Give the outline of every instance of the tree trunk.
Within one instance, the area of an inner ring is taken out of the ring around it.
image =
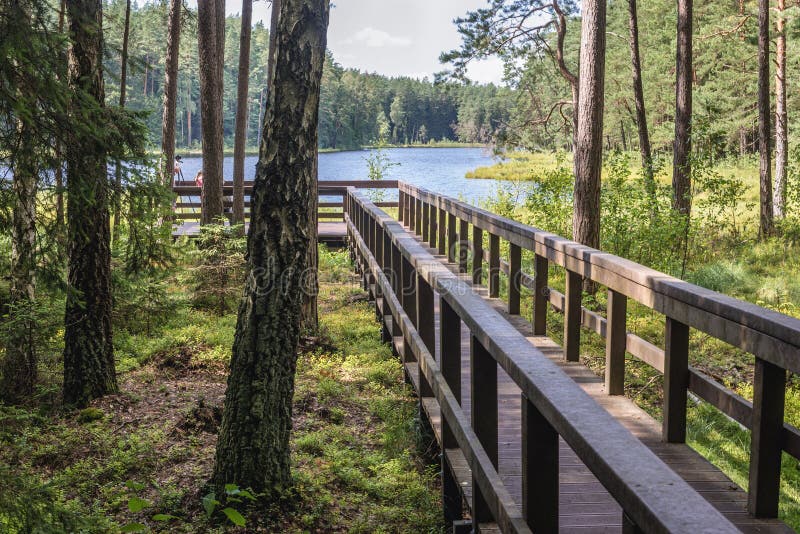
[[[126,101],[128,51],[131,7],[131,1],[127,0],[126,5],[123,33],[123,39],[120,64],[120,89],[119,106],[124,109]],[[121,216],[122,174],[122,163],[116,160],[115,169],[115,189],[113,194],[114,202],[113,231],[112,229],[112,243],[117,243],[119,235],[119,228]]]
[[[786,37],[785,0],[777,0],[777,6],[776,67],[775,87],[776,103],[776,126],[774,208],[774,214],[776,218],[781,219],[785,216],[785,209],[787,185],[788,145],[787,81],[786,76],[786,65],[787,61],[786,50]]]
[[[606,2],[602,0],[585,0],[582,4],[582,35],[581,35],[578,120],[577,144],[575,154],[575,172],[573,230],[573,239],[592,248],[599,248],[600,228],[600,183],[602,166],[605,58],[606,40]]]
[[[639,146],[642,162],[644,184],[651,206],[651,211],[654,216],[656,208],[656,188],[648,126],[647,121],[642,79],[638,29],[637,0],[629,0],[629,19],[630,47],[633,81],[633,88],[636,111],[636,118],[639,140]]]
[[[187,108],[187,147],[191,147],[192,141],[192,119],[191,104],[191,100]]]
[[[275,71],[275,66],[277,50],[277,36],[279,20],[281,9],[282,0],[272,0],[272,6],[269,35],[268,61],[267,76],[267,94],[271,90]],[[258,135],[262,135],[260,131]]]
[[[269,93],[265,124],[253,193],[251,224],[248,235],[249,274],[244,298],[240,307],[221,430],[217,447],[213,484],[218,488],[229,482],[264,493],[266,499],[275,499],[290,485],[289,435],[292,425],[292,402],[297,345],[299,340],[304,271],[307,267],[308,248],[315,230],[308,215],[314,187],[320,84],[325,53],[329,8],[329,0],[283,0],[277,33],[277,58],[273,86]]]
[[[244,225],[244,169],[247,135],[250,51],[252,8],[252,0],[243,0],[242,5],[237,94],[237,102],[235,126],[233,182],[233,222]],[[242,235],[244,230],[242,226]]]
[[[97,142],[92,133],[82,129],[75,131],[67,146],[68,239],[68,288],[65,314],[64,355],[64,402],[68,405],[84,406],[93,399],[117,390],[111,328],[109,193],[108,189],[105,148]],[[67,4],[70,22],[69,81],[75,92],[72,104],[76,113],[87,112],[80,109],[82,99],[88,97],[97,108],[89,113],[100,114],[104,108],[102,9],[102,0],[68,0]]]
[[[676,66],[676,98],[675,133],[673,163],[673,197],[672,202],[674,210],[684,215],[689,216],[691,212],[691,130],[692,108],[692,35],[693,0],[678,0],[677,35]]]
[[[198,44],[200,79],[200,95],[202,138],[203,186],[201,224],[217,223],[223,215],[223,165],[224,155],[223,132],[223,110],[222,106],[223,90],[224,28],[225,21],[224,8],[224,0],[206,0],[198,3]]]
[[[165,74],[164,101],[162,117],[162,160],[161,164],[162,182],[167,186],[172,186],[174,179],[175,157],[175,132],[178,80],[179,56],[182,0],[170,0],[170,7],[168,23],[167,48],[165,63]]]
[[[35,320],[31,315],[35,297],[36,243],[36,204],[37,168],[34,158],[37,148],[32,144],[30,126],[20,119],[17,128],[20,149],[14,157],[12,186],[14,202],[12,221],[11,281],[10,292],[11,317],[19,319],[8,332],[5,357],[2,361],[0,392],[0,398],[9,403],[20,403],[31,397],[37,377],[37,363],[34,333],[36,329]]]
[[[314,180],[311,197],[308,206],[308,215],[313,231],[310,236],[308,251],[306,275],[304,279],[304,287],[301,320],[301,327],[304,332],[311,334],[316,333],[319,327],[318,314],[318,237],[318,147],[315,151],[313,176]]]
[[[770,119],[770,96],[769,85],[770,65],[769,48],[770,44],[769,35],[769,0],[759,0],[758,77],[758,106],[759,122],[758,126],[760,165],[760,214],[759,235],[762,239],[771,236],[774,232],[772,183],[771,172],[771,149],[770,138],[771,134]]]

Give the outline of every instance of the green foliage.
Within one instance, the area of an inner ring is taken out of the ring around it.
[[[191,254],[195,262],[190,272],[190,279],[193,289],[193,303],[197,308],[216,311],[220,316],[235,308],[241,295],[244,282],[246,239],[240,236],[235,227],[217,224],[202,226],[200,235],[197,239],[197,248]]]

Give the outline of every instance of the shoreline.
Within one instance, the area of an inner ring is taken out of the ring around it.
[[[401,144],[383,145],[379,147],[378,145],[366,145],[359,148],[319,148],[319,154],[350,152],[358,152],[379,149],[377,148],[390,149],[414,149],[429,148],[433,149],[458,148],[483,148],[488,149],[489,145],[477,143],[443,142],[445,143],[425,144]],[[197,158],[202,157],[202,150],[197,148],[185,149],[176,148],[175,154],[188,158]],[[259,149],[252,147],[245,150],[245,157],[259,156]],[[235,151],[226,149],[224,152],[224,157],[233,157]],[[148,152],[155,157],[159,154],[160,150],[154,149]]]

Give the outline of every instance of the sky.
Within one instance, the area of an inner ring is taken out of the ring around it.
[[[457,48],[461,41],[453,20],[470,10],[487,5],[487,0],[335,0],[331,15],[328,37],[328,47],[332,52],[337,62],[344,66],[391,76],[427,77],[432,80],[434,74],[447,68],[437,61],[441,52]],[[482,83],[501,83],[503,71],[502,63],[496,58],[473,64],[469,71],[469,77],[474,81]],[[254,21],[261,20],[269,26],[271,4],[265,0],[259,0],[254,3],[253,12]],[[241,10],[241,4],[235,0],[227,0],[226,5],[227,14],[235,14]]]

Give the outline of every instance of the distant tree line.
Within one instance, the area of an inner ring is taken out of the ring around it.
[[[322,87],[319,140],[321,148],[350,149],[381,142],[397,144],[427,143],[433,141],[451,141],[490,143],[503,138],[506,125],[512,120],[515,96],[513,90],[492,85],[435,84],[431,81],[401,77],[393,78],[343,68],[329,52],[325,62]],[[163,97],[169,3],[153,2],[131,7],[127,104],[130,109],[153,111],[146,120],[153,142],[159,143],[162,125],[160,112]],[[200,71],[197,42],[197,12],[183,9],[176,109],[175,141],[178,148],[200,147],[202,132],[200,113]],[[248,146],[254,147],[261,128],[266,99],[269,30],[260,20],[252,28],[250,43],[250,65],[247,118],[246,122]],[[238,15],[226,17],[223,105],[223,133],[226,147],[233,147],[237,106],[238,63],[242,20]],[[117,101],[120,93],[121,56],[126,0],[110,0],[105,11],[106,41],[105,68],[108,99]]]

